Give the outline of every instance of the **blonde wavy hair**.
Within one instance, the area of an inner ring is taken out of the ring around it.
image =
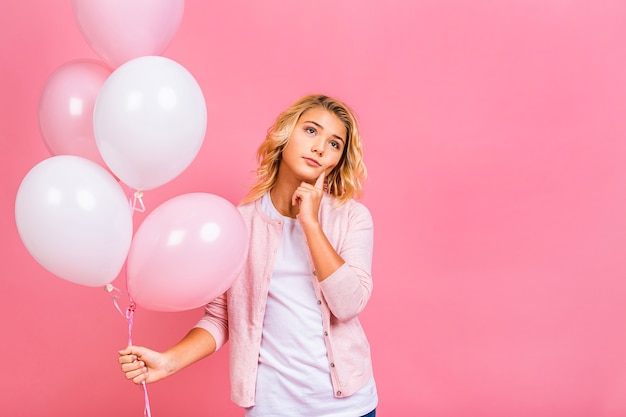
[[[306,111],[316,108],[321,108],[336,115],[346,128],[347,132],[346,144],[339,162],[326,177],[326,192],[337,199],[338,204],[343,204],[353,198],[360,198],[362,194],[362,184],[368,175],[363,159],[363,153],[357,120],[352,111],[343,102],[324,95],[312,94],[301,98],[280,114],[273,125],[269,128],[265,139],[257,151],[257,160],[260,166],[256,169],[257,183],[251,186],[249,191],[241,203],[245,203],[253,201],[261,197],[275,185],[283,150],[292,134],[299,119]]]

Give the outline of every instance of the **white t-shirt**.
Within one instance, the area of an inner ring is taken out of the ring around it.
[[[332,417],[358,417],[371,411],[377,405],[377,395],[375,383],[373,379],[354,395],[343,398],[334,398],[326,349],[323,336],[322,317],[314,291],[308,260],[306,241],[298,220],[283,216],[274,207],[268,192],[262,199],[262,208],[269,216],[283,221],[283,230],[269,290],[265,313],[256,385],[255,406],[246,409],[246,417],[293,417],[297,416]]]

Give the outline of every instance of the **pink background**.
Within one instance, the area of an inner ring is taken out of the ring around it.
[[[209,120],[205,143],[194,163],[178,179],[145,194],[148,210],[177,195],[197,191],[211,192],[236,203],[244,194],[255,164],[254,152],[277,113],[302,94],[322,91],[351,103],[361,121],[370,176],[364,201],[372,211],[376,223],[375,292],[362,320],[371,340],[382,416],[483,417],[487,416],[626,416],[626,4],[620,0],[526,1],[426,0],[218,1],[188,0],[180,29],[164,55],[179,62],[195,76],[205,93]],[[126,345],[127,325],[104,290],[72,284],[48,273],[28,255],[18,236],[14,220],[14,201],[21,179],[38,162],[49,157],[38,128],[38,99],[48,77],[57,67],[73,59],[98,58],[84,40],[73,17],[70,0],[9,0],[0,5],[0,147],[0,229],[2,233],[0,311],[0,414],[6,416],[142,416],[142,390],[125,381],[116,364],[117,350]],[[222,352],[148,389],[154,416],[235,416],[243,413],[228,400],[227,353]],[[134,342],[162,349],[179,340],[201,312],[163,313],[138,309],[135,323]],[[146,216],[135,214],[136,226]],[[114,283],[124,288],[123,276]]]

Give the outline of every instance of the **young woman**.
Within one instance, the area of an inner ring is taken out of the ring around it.
[[[137,384],[157,381],[209,355],[230,341],[231,399],[244,408],[246,417],[280,416],[343,417],[374,416],[378,400],[372,369],[369,345],[358,318],[369,300],[372,289],[371,267],[373,246],[373,223],[368,208],[352,199],[359,196],[366,174],[357,122],[351,110],[338,100],[322,95],[311,95],[302,98],[280,114],[258,150],[258,180],[239,207],[250,234],[248,259],[241,273],[227,292],[207,305],[202,319],[179,343],[162,353],[138,346],[130,346],[120,352],[119,362],[126,377]]]

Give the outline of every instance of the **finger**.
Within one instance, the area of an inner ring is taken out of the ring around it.
[[[125,349],[121,350],[118,351],[119,355],[122,356],[128,355],[132,354],[132,346],[127,346]]]
[[[121,356],[118,358],[118,362],[121,364],[132,363],[137,361],[137,359],[136,355],[123,355],[125,356]]]
[[[138,346],[130,345],[124,349],[117,352],[122,356],[127,355],[134,355],[138,357],[145,353],[146,349],[142,347]]]
[[[147,373],[147,369],[146,368],[142,368],[137,370],[126,372],[125,375],[126,379],[135,381],[139,380],[139,382],[144,379],[145,379]]]
[[[137,384],[138,385],[145,381],[147,381],[148,375],[147,371],[146,373],[142,373],[142,374],[132,379],[133,383]]]
[[[134,362],[121,364],[121,368],[124,373],[128,372],[135,371],[142,368],[145,368],[146,364],[142,361],[136,361]]]
[[[129,355],[133,356],[134,354],[135,358],[139,358],[146,354],[149,350],[143,347],[139,346],[129,345],[123,350],[117,352],[122,356]]]
[[[325,177],[325,171],[322,171],[322,172],[315,182],[315,188],[319,189],[323,189]]]
[[[307,187],[311,187],[311,185],[305,182],[302,182],[299,187],[295,190],[292,196],[292,205],[297,205],[301,202],[302,202],[304,196],[307,191]]]

